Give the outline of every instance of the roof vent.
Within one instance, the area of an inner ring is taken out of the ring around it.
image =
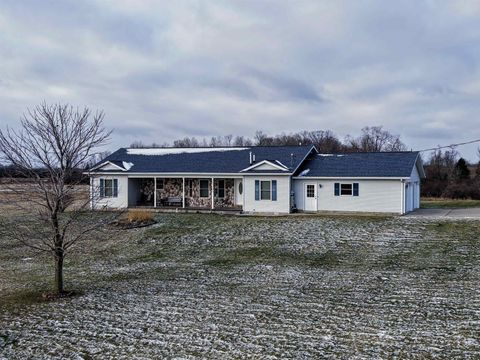
[[[251,166],[253,161],[252,157],[252,153],[250,150],[249,155],[249,162]]]
[[[294,155],[295,154],[291,153],[291,163],[290,165],[293,169],[294,163]]]
[[[253,154],[253,163],[257,162],[256,161],[255,154]]]

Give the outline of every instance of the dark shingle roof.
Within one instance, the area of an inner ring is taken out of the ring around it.
[[[409,177],[411,174],[419,153],[417,152],[378,152],[376,153],[356,153],[334,154],[318,154],[308,159],[299,169],[294,175],[308,177],[372,177]]]
[[[307,155],[313,148],[312,146],[280,146],[276,147],[260,146],[252,146],[254,147],[234,148],[190,148],[182,149],[178,148],[138,149],[132,149],[122,148],[113,153],[101,162],[110,161],[116,164],[124,162],[134,164],[125,173],[133,173],[137,172],[146,173],[152,172],[169,173],[236,173],[250,166],[250,152],[255,155],[255,164],[266,159],[274,159],[279,161],[289,167],[290,172],[296,169]]]

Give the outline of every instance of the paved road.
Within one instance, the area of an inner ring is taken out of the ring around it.
[[[458,208],[454,209],[418,209],[413,212],[408,214],[407,216],[416,217],[442,217],[460,219],[465,218],[469,218],[480,219],[480,208]]]

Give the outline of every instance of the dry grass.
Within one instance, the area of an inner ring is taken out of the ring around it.
[[[128,222],[132,223],[139,222],[148,222],[153,220],[153,215],[151,212],[144,210],[129,210],[127,214],[127,218]]]
[[[421,207],[424,208],[465,208],[480,207],[480,200],[466,199],[458,199],[436,198],[432,198],[423,197],[421,200]]]
[[[34,209],[38,207],[30,200],[36,198],[40,201],[44,201],[31,189],[31,184],[26,181],[23,183],[11,185],[6,184],[6,180],[4,178],[0,183],[0,211],[22,211],[19,209]],[[85,207],[85,205],[88,201],[89,197],[89,185],[76,185],[74,188],[74,202],[71,208],[76,208]]]

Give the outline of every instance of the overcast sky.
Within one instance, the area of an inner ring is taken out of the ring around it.
[[[342,138],[347,134],[357,134],[366,125],[380,125],[400,135],[409,148],[417,149],[480,138],[480,1],[276,1],[151,1],[129,0],[95,1],[2,0],[0,4],[0,121],[2,126],[16,126],[25,109],[41,102],[66,102],[105,110],[107,127],[116,129],[109,148],[127,146],[134,140],[160,143],[182,137],[236,134],[251,136],[258,129],[271,134],[301,130],[330,129]],[[458,149],[471,160],[476,160],[476,144]]]

